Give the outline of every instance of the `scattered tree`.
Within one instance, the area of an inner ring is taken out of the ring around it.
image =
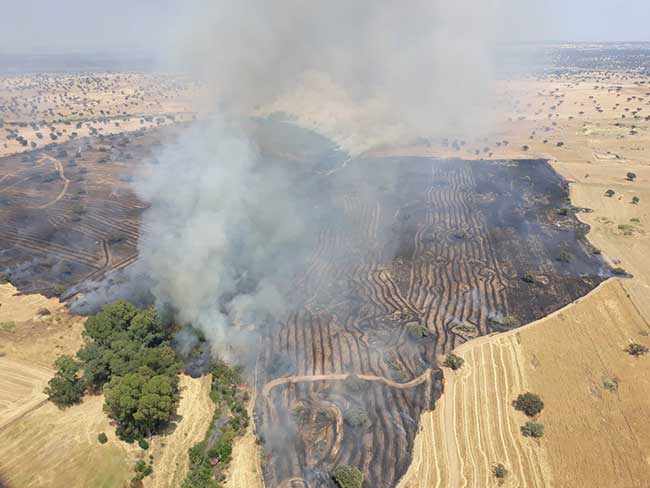
[[[492,471],[494,476],[499,482],[499,484],[502,484],[509,472],[508,471],[502,463],[498,463],[493,466],[493,467]]]
[[[363,474],[357,467],[349,465],[339,465],[332,471],[332,476],[340,488],[361,488],[363,484],[364,478]]]
[[[633,204],[638,204],[640,200],[638,196],[633,196],[631,202]]]
[[[461,357],[450,352],[446,357],[444,363],[443,361],[443,366],[451,369],[455,371],[461,368],[464,364],[465,360]]]
[[[539,414],[544,408],[544,404],[541,398],[536,394],[529,392],[525,392],[527,393],[521,394],[517,397],[517,399],[513,402],[513,406],[516,410],[521,411],[529,417],[533,417]]]
[[[521,427],[521,431],[523,436],[528,437],[539,438],[543,437],[544,433],[544,424],[538,423],[528,421],[525,425]]]
[[[535,283],[536,279],[535,275],[531,272],[529,271],[527,271],[522,278],[523,281],[527,283]]]
[[[648,347],[639,343],[634,343],[634,342],[629,344],[625,350],[627,352],[631,355],[636,357],[647,354],[649,350]]]
[[[605,192],[605,196],[609,197],[610,198],[614,196],[615,192],[614,190],[610,189],[609,189]]]
[[[632,172],[628,172],[626,175],[626,179],[631,182],[634,182],[637,176],[636,174]]]
[[[429,330],[422,324],[416,321],[406,323],[406,329],[410,337],[416,339],[429,336]]]
[[[67,288],[64,284],[56,284],[52,289],[52,294],[57,297],[60,297],[66,292]]]
[[[100,443],[101,444],[105,444],[108,440],[108,439],[105,433],[103,432],[98,435],[98,440]]]

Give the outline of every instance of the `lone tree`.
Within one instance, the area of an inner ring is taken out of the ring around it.
[[[626,175],[626,179],[629,181],[634,182],[637,176],[636,174],[632,172],[628,172]]]
[[[508,474],[508,471],[502,463],[498,463],[493,466],[493,467],[492,471],[494,476],[499,482],[499,484],[502,484]]]
[[[638,204],[640,200],[639,197],[635,196],[634,195],[631,201],[632,204]]]
[[[526,437],[541,438],[544,434],[544,425],[540,423],[531,422],[529,421],[523,426],[521,428],[522,435]]]
[[[542,399],[536,394],[529,392],[523,393],[525,394],[520,394],[517,398],[513,403],[513,406],[516,410],[521,411],[526,415],[530,417],[533,417],[537,415],[543,410],[544,406]]]
[[[452,353],[451,353],[446,356],[444,363],[443,361],[443,366],[451,369],[455,371],[461,368],[464,364],[465,360],[461,357]]]
[[[639,356],[647,354],[649,350],[648,347],[639,343],[630,343],[625,350],[627,352],[631,355],[638,357]]]
[[[605,192],[605,196],[610,197],[610,198],[614,196],[615,192],[614,190],[610,189],[609,189]]]
[[[349,465],[339,465],[332,471],[332,476],[337,484],[341,488],[361,488],[363,484],[364,478],[363,474],[357,467]]]

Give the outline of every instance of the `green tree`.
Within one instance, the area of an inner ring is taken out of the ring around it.
[[[508,471],[502,463],[498,463],[493,466],[493,470],[492,471],[494,476],[500,483],[501,484],[508,474]]]
[[[529,392],[525,392],[527,393],[521,394],[517,397],[517,399],[513,402],[513,406],[516,410],[521,411],[526,415],[530,417],[534,417],[542,411],[544,407],[544,404],[541,398],[536,394]]]
[[[151,378],[143,385],[141,395],[139,399],[137,409],[133,416],[138,425],[138,429],[143,429],[148,433],[153,431],[168,422],[175,411],[176,404],[175,387],[168,376],[160,375]]]
[[[648,347],[638,343],[630,343],[625,350],[631,355],[636,356],[640,356],[645,354],[648,353]]]
[[[109,346],[111,342],[119,332],[127,330],[131,320],[138,312],[137,308],[128,302],[124,301],[117,301],[104,307],[100,312],[93,316],[88,318],[85,325],[84,335],[95,341],[98,345],[105,346]]]
[[[363,484],[364,478],[363,474],[357,467],[349,465],[339,465],[333,470],[332,475],[337,484],[341,488],[361,488]]]
[[[526,437],[541,438],[544,434],[544,425],[540,423],[531,422],[529,421],[523,426],[521,428],[522,435]]]
[[[64,355],[55,360],[55,366],[57,371],[53,378],[49,380],[48,385],[44,391],[52,402],[61,407],[65,406],[69,406],[80,401],[84,393],[84,384],[78,374],[81,366],[70,356]]]
[[[86,385],[91,391],[99,392],[105,383],[109,380],[111,375],[110,364],[110,351],[100,347],[96,344],[91,342],[84,345],[77,353],[79,360],[83,362],[84,378]]]
[[[138,409],[139,402],[142,395],[142,389],[147,380],[141,375],[135,373],[131,373],[123,377],[113,377],[105,389],[105,407],[110,417],[118,422],[118,434],[121,438],[128,439],[132,439],[140,434],[145,434],[138,430],[134,416]]]
[[[103,432],[98,435],[98,440],[100,443],[101,444],[105,444],[108,440],[108,439],[105,433]]]
[[[150,307],[137,313],[131,320],[128,330],[130,338],[147,347],[153,347],[158,345],[164,340],[165,336],[163,328],[158,319],[157,313],[153,307]]]
[[[461,368],[464,364],[464,360],[463,358],[452,353],[451,353],[446,356],[444,363],[443,361],[443,366],[449,368],[453,370],[457,370]]]

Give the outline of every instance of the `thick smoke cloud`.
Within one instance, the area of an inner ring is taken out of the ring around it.
[[[198,327],[222,355],[226,345],[250,338],[232,332],[231,323],[262,325],[269,315],[279,315],[287,308],[286,292],[300,263],[314,245],[318,221],[326,211],[296,192],[294,181],[303,171],[263,158],[251,117],[279,110],[293,114],[298,122],[327,134],[352,156],[380,144],[406,143],[418,136],[474,136],[490,126],[493,85],[498,68],[498,49],[524,22],[518,2],[498,1],[453,2],[437,0],[401,2],[378,0],[311,2],[302,0],[256,1],[215,0],[187,3],[187,9],[170,35],[172,50],[165,50],[164,62],[188,70],[203,82],[205,89],[197,103],[203,113],[202,120],[156,156],[157,164],[146,169],[135,184],[138,195],[152,205],[144,214],[136,275],[145,277],[159,306],[174,309],[178,321]]]

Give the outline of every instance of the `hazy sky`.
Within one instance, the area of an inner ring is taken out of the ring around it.
[[[24,0],[16,1],[2,0],[2,14],[0,18],[0,51],[14,51],[22,49],[60,51],[74,49],[79,51],[145,49],[168,42],[179,14],[187,13],[192,5],[197,5],[201,1],[193,0],[111,0],[103,2],[74,0]],[[521,5],[535,11],[535,24],[524,30],[527,40],[608,41],[622,40],[635,41],[650,41],[650,0],[522,0]]]

